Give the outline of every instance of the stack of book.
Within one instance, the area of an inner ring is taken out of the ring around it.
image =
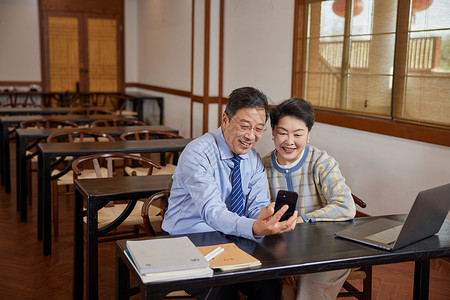
[[[126,253],[144,283],[150,282],[169,281],[197,278],[212,277],[213,273],[209,263],[188,237],[177,237],[175,238],[168,238],[127,241],[127,249]]]

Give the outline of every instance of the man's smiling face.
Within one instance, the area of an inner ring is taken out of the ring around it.
[[[236,155],[245,154],[253,147],[263,134],[266,119],[265,110],[262,108],[241,108],[234,116],[230,117],[225,113],[223,114],[222,123],[222,131],[226,142],[231,151]]]

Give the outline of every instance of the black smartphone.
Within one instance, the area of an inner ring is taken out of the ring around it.
[[[283,190],[279,190],[277,194],[277,196],[275,206],[275,212],[276,212],[282,207],[286,204],[290,207],[288,209],[285,213],[280,220],[280,221],[284,221],[288,219],[292,216],[296,209],[297,199],[298,199],[298,195],[296,192]]]

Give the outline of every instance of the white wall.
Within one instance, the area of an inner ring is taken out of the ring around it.
[[[147,1],[138,1],[137,15],[138,23],[138,39],[137,43],[138,59],[138,81],[141,83],[188,91],[190,90],[191,50],[191,1],[186,1],[168,0],[162,1],[151,0]]]
[[[245,1],[235,0],[226,0],[225,5],[225,24],[224,33],[225,37],[224,70],[224,92],[226,97],[235,88],[243,86],[253,86],[263,91],[270,98],[272,103],[277,103],[282,99],[288,98],[291,93],[291,80],[293,36],[294,1],[249,0]]]
[[[38,9],[37,0],[0,0],[0,39],[1,43],[0,50],[0,81],[41,81],[40,51]]]
[[[125,70],[125,82],[137,82],[138,56],[138,49],[136,46],[138,42],[138,33],[137,10],[137,0],[128,0],[124,2],[124,44]]]

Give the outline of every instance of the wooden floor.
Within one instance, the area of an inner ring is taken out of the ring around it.
[[[42,242],[37,240],[37,205],[35,196],[33,203],[29,208],[29,218],[27,223],[19,223],[19,215],[16,210],[15,172],[13,171],[12,190],[11,194],[6,194],[2,186],[0,190],[0,299],[71,299],[72,295],[73,245],[72,235],[73,205],[72,200],[63,198],[60,207],[60,235],[58,239],[53,241],[53,254],[45,258],[42,254]],[[412,299],[414,262],[387,265],[373,266],[373,289],[372,298],[381,300],[390,299]],[[100,299],[115,299],[115,264],[114,260],[115,250],[113,242],[99,244],[99,293]],[[450,263],[448,259],[440,259],[431,261],[430,300],[450,300]],[[13,170],[15,160],[14,155],[11,160]],[[132,299],[140,299],[137,295]],[[36,186],[34,186],[34,195],[36,192]]]

